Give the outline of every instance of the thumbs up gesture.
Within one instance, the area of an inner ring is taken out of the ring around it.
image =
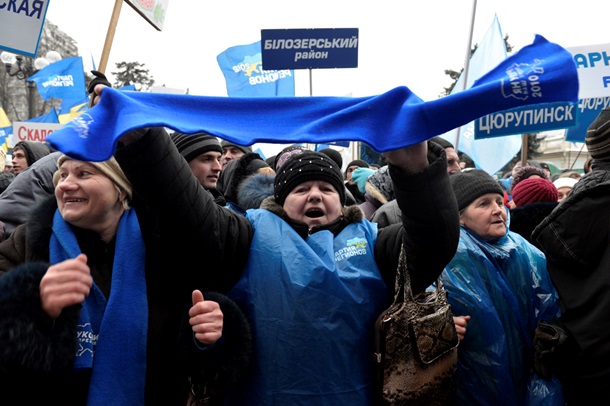
[[[218,303],[213,301],[206,301],[201,291],[195,289],[192,293],[192,306],[189,311],[189,322],[197,340],[205,345],[213,344],[222,337],[223,323],[223,314]]]

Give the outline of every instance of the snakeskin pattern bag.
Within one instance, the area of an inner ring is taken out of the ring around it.
[[[381,314],[376,323],[376,400],[379,405],[450,405],[454,403],[455,393],[454,375],[457,364],[457,355],[458,337],[453,320],[453,316],[439,277],[435,290],[422,292],[414,297],[412,292],[404,245],[400,253],[396,283],[394,303]]]

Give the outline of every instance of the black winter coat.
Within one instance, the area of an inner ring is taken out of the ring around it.
[[[580,404],[596,403],[600,396],[606,396],[606,387],[610,377],[610,190],[610,163],[596,162],[593,171],[581,178],[572,191],[532,233],[532,238],[546,255],[548,271],[559,295],[563,323],[577,344],[568,353],[561,355],[561,365],[571,378],[567,381],[573,386],[569,390],[576,388],[579,393],[576,400]]]

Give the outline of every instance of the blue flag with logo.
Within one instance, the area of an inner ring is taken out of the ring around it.
[[[473,121],[461,127],[459,131],[459,140],[457,136],[459,130],[455,129],[442,135],[441,137],[455,144],[457,138],[457,149],[471,158],[477,167],[491,174],[495,173],[507,164],[520,151],[522,143],[520,135],[515,135],[475,140],[475,122]],[[492,24],[485,35],[483,40],[471,57],[468,71],[466,89],[472,87],[474,82],[498,64],[505,60],[507,56],[505,43],[497,16],[495,16]],[[451,95],[456,94],[464,90],[464,74],[462,74],[455,85]]]
[[[380,153],[419,143],[488,114],[521,106],[558,101],[578,101],[578,81],[577,68],[570,52],[538,35],[533,44],[525,47],[476,81],[470,89],[438,99],[425,102],[403,85],[380,95],[356,98],[346,97],[216,97],[117,91],[106,87],[98,104],[47,137],[47,141],[55,148],[77,159],[89,161],[102,161],[111,158],[122,134],[138,128],[164,126],[188,135],[204,130],[220,138],[242,145],[251,145],[258,142],[284,144],[305,142],[315,144],[337,141],[362,141]]]
[[[285,96],[294,96],[295,92],[294,75],[292,70],[275,70],[263,71],[262,65],[261,40],[249,45],[236,46],[229,48],[217,56],[217,60],[226,82],[227,91],[228,97],[262,97]]]
[[[44,100],[48,101],[52,98],[61,99],[64,106],[68,108],[82,102],[87,96],[85,78],[82,58],[79,56],[60,60],[45,67],[28,79],[36,83],[39,94]]]

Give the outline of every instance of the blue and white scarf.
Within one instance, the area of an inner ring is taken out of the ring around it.
[[[92,368],[92,375],[89,389],[88,406],[101,406],[144,405],[148,319],[145,272],[145,249],[136,213],[133,208],[124,213],[120,220],[117,233],[110,294],[108,302],[94,282],[90,294],[83,303],[78,330],[78,347],[74,365],[75,369]],[[71,226],[64,221],[58,209],[54,215],[50,248],[50,262],[54,264],[78,256],[81,251]]]
[[[346,97],[213,97],[118,91],[109,88],[104,90],[100,103],[45,138],[53,147],[77,159],[95,161],[104,161],[112,156],[120,137],[130,130],[146,127],[164,126],[188,134],[204,130],[221,138],[242,145],[250,145],[256,142],[283,143],[327,143],[333,141],[361,141],[382,152],[412,145],[466,124],[487,114],[533,104],[578,101],[578,79],[577,68],[570,52],[538,35],[532,44],[523,48],[476,81],[471,88],[436,100],[424,102],[406,87],[399,87],[377,96],[356,98]]]

